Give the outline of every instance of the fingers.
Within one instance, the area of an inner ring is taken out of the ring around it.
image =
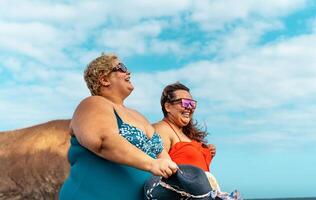
[[[214,144],[209,144],[207,145],[210,150],[214,150],[212,149],[216,150],[216,148]]]
[[[216,149],[211,149],[210,152],[213,157],[216,153]]]
[[[152,174],[160,176],[164,176],[162,177],[167,178],[169,177],[177,171],[178,167],[174,162],[169,159],[157,159],[155,160],[154,160],[152,165],[152,169],[150,170]]]
[[[172,169],[172,174],[176,173],[178,169],[178,167]]]
[[[167,178],[171,176],[173,173],[171,169],[167,168],[165,171],[165,173],[167,176]]]
[[[178,167],[172,160],[168,159],[164,159],[166,165],[161,168],[163,169],[161,169],[163,172],[165,178],[168,178],[169,177],[176,172]]]
[[[211,144],[209,144],[208,146],[207,144],[209,151],[210,149],[210,152],[213,158],[216,154],[216,149],[215,145]]]
[[[171,160],[169,160],[169,167],[172,171],[176,172],[178,168],[177,164]]]
[[[161,176],[166,179],[169,177],[165,172],[163,172],[158,176]]]
[[[171,172],[170,176],[175,173],[177,172],[178,168],[177,164],[174,162],[170,160],[169,161],[169,168],[171,171]]]

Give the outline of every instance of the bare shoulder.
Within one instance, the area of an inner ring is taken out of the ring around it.
[[[166,125],[167,124],[163,121],[159,121],[157,122],[153,124],[152,124],[155,129],[162,130],[168,128]]]
[[[158,134],[159,133],[160,135],[164,135],[168,136],[169,134],[169,130],[170,132],[169,128],[164,121],[161,121],[157,122],[153,124],[152,124]]]
[[[100,96],[91,96],[86,98],[81,101],[78,107],[85,106],[93,105],[93,107],[95,107],[99,105],[103,105],[101,106],[103,107],[107,105],[109,106],[111,105],[109,101],[104,98]]]
[[[103,112],[113,107],[110,103],[109,101],[102,97],[98,96],[92,96],[86,98],[80,102],[75,111],[74,116],[79,112]]]
[[[169,151],[171,147],[172,142],[172,138],[168,128],[169,127],[164,124],[167,124],[163,121],[158,121],[160,122],[155,122],[157,123],[152,124],[156,132],[160,135],[163,140],[164,147],[167,152],[169,152]]]
[[[73,117],[71,121],[71,129],[72,129],[78,134],[83,131],[84,130],[88,129],[92,130],[97,127],[100,127],[99,123],[100,124],[104,124],[105,121],[111,121],[113,120],[109,120],[114,117],[113,111],[113,107],[109,101],[102,97],[98,96],[92,96],[86,98],[80,102],[80,103],[77,107],[73,115]]]

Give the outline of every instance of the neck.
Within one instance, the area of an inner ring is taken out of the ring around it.
[[[113,90],[103,87],[101,87],[101,90],[99,95],[105,98],[110,101],[114,104],[119,106],[123,106],[125,98],[129,95],[125,96],[121,96],[123,95],[116,91],[113,91]]]
[[[182,127],[180,127],[177,125],[176,124],[173,120],[166,117],[162,120],[173,126],[182,132]]]
[[[124,106],[124,99],[121,98],[116,96],[103,94],[101,94],[99,95],[105,98],[114,104],[118,106]]]

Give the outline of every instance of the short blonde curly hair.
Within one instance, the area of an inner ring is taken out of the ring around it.
[[[100,87],[101,85],[99,79],[99,78],[101,74],[105,74],[106,75],[110,73],[115,66],[115,64],[114,66],[115,61],[119,61],[118,57],[114,54],[106,54],[102,53],[102,55],[96,58],[88,64],[88,65],[84,72],[84,79],[91,94],[92,95],[99,95],[100,91]]]

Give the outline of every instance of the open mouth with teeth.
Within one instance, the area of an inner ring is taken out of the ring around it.
[[[190,118],[191,112],[189,111],[184,111],[181,113],[182,117],[186,118]]]

